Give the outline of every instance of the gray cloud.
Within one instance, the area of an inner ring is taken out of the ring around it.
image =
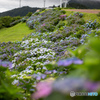
[[[18,8],[19,6],[19,0],[0,0],[0,12],[6,11],[14,8]],[[24,6],[37,7],[43,7],[44,4],[43,3],[44,0],[21,0],[21,5]],[[46,7],[49,6],[51,6],[55,4],[55,5],[59,5],[59,1],[61,0],[46,0]]]
[[[19,0],[0,0],[0,12],[6,11],[12,9],[20,7],[19,6]],[[44,4],[43,3],[44,0],[21,0],[21,2],[22,6],[26,6],[35,7],[43,7]],[[54,5],[59,5],[60,1],[61,0],[46,0],[46,7]],[[75,0],[76,1],[100,1],[100,0]],[[74,1],[74,0],[73,0],[73,1]]]

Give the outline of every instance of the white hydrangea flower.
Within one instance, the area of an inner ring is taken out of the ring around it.
[[[17,75],[15,74],[10,76],[12,77],[11,78],[17,77]]]
[[[15,63],[13,63],[11,68],[14,68],[15,67]]]
[[[12,83],[14,85],[20,83],[18,82],[20,81],[15,79]]]

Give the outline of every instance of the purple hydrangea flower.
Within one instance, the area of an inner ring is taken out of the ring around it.
[[[0,59],[0,64],[1,66],[1,62],[2,62]]]
[[[55,81],[53,85],[53,87],[54,91],[58,91],[65,94],[70,93],[70,91],[80,91],[85,89],[84,83],[85,85],[86,80],[82,78],[77,78],[73,77],[75,78],[69,77],[71,78],[63,78]]]
[[[86,82],[85,87],[88,91],[92,91],[90,92],[96,91],[100,89],[100,82],[96,83],[90,82]]]
[[[53,72],[51,71],[46,70],[45,73],[46,74],[51,74]]]
[[[63,72],[59,72],[59,74],[63,74]]]
[[[45,23],[41,25],[41,27],[47,25]]]
[[[65,19],[66,17],[66,15],[60,15],[60,19]]]
[[[9,62],[9,68],[12,68],[12,62]]]
[[[68,66],[72,64],[82,64],[83,62],[83,61],[79,59],[74,57],[75,58],[70,58],[63,60],[59,60],[57,64],[59,65],[57,66]]]
[[[55,70],[53,70],[53,73],[57,73],[57,71]]]
[[[47,75],[43,74],[41,75],[42,79],[45,79],[47,77],[45,76]]]
[[[41,80],[41,76],[37,76],[36,79],[37,80]]]
[[[11,68],[12,66],[12,62],[4,61],[0,60],[0,66],[7,67]]]
[[[9,66],[5,63],[0,64],[4,67],[5,67]]]

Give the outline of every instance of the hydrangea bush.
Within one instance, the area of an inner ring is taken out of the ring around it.
[[[23,38],[21,42],[15,41],[17,42],[0,43],[0,99],[3,100],[31,100],[29,99],[36,100],[72,100],[76,100],[80,99],[84,100],[84,97],[79,97],[71,98],[69,94],[71,92],[69,91],[84,92],[93,92],[95,91],[99,93],[96,95],[100,95],[100,76],[99,74],[100,70],[99,65],[100,67],[100,46],[99,48],[100,42],[100,27],[99,23],[95,22],[85,22],[83,16],[85,16],[81,13],[77,12],[69,16],[66,15],[66,11],[59,9],[54,9],[56,8],[52,9],[45,9],[35,13],[30,17],[27,19],[26,23],[28,27],[33,29],[33,33],[29,34],[28,36]],[[89,97],[86,97],[87,100],[89,100]]]

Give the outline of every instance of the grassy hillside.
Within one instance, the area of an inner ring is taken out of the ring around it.
[[[21,41],[24,36],[28,36],[26,35],[29,34],[34,30],[30,30],[26,25],[26,23],[20,23],[12,27],[8,28],[4,28],[0,30],[0,42],[4,42],[13,41]]]

